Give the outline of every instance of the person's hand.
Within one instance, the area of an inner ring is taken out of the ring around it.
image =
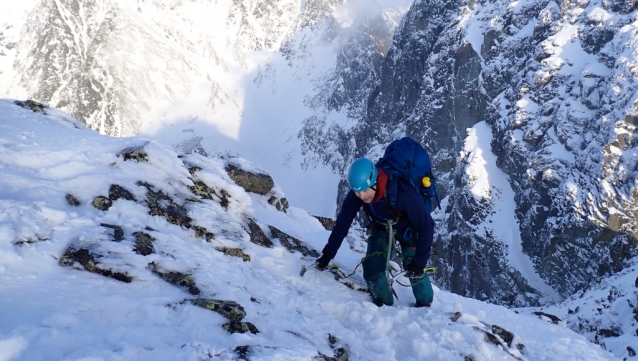
[[[423,277],[424,271],[424,267],[416,264],[412,261],[408,266],[404,275],[405,277],[410,278],[418,278]]]
[[[319,270],[322,271],[326,270],[331,259],[327,256],[325,254],[321,254],[323,255],[317,259],[315,263],[315,267]]]

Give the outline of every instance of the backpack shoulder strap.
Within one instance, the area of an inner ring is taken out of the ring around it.
[[[399,181],[394,176],[390,175],[388,177],[388,182],[384,196],[387,200],[386,205],[389,212],[392,216],[394,220],[398,220],[401,216],[400,212],[397,210],[398,206],[397,207],[398,191],[398,185]]]

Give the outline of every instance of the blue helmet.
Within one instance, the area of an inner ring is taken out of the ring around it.
[[[351,189],[355,192],[361,192],[371,187],[376,184],[378,172],[374,163],[369,158],[357,158],[351,165],[348,172],[348,181]]]

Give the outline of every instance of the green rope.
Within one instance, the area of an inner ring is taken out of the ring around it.
[[[397,224],[389,219],[387,227],[389,236],[388,239],[389,243],[387,251],[377,251],[363,257],[359,263],[357,264],[352,272],[346,275],[343,271],[341,271],[338,265],[333,264],[328,267],[329,271],[338,273],[342,278],[348,278],[355,274],[359,266],[363,264],[366,259],[373,256],[386,254],[386,278],[388,275],[392,278],[396,277],[390,272],[389,262],[391,257],[392,247],[394,244],[394,236],[393,225]],[[436,268],[432,267],[427,267],[429,268],[424,268],[424,274],[417,282],[405,285],[397,280],[395,282],[404,287],[410,287],[418,284],[424,280],[431,275],[435,273]]]
[[[404,287],[410,287],[418,284],[425,280],[426,278],[430,276],[436,272],[436,268],[432,267],[426,267],[428,268],[424,268],[424,274],[417,282],[409,284],[404,284],[397,280],[395,280],[396,283]]]

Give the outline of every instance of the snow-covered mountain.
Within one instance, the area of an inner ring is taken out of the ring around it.
[[[360,156],[379,157],[390,141],[407,134],[418,140],[431,152],[443,202],[433,215],[437,221],[436,255],[431,259],[439,270],[434,278],[440,287],[465,296],[514,307],[546,304],[577,295],[631,266],[637,251],[635,131],[636,2],[621,0],[562,1],[537,0],[511,1],[404,0],[354,1],[315,0],[297,1],[104,1],[99,4],[77,0],[41,1],[27,0],[7,5],[0,17],[0,96],[38,100],[62,109],[101,133],[120,136],[139,134],[174,147],[181,154],[240,155],[268,171],[293,205],[318,215],[332,216],[347,187],[342,176],[352,160]],[[633,327],[614,321],[624,336]]]
[[[88,129],[65,113],[33,103],[0,100],[0,265],[0,360],[424,360],[615,360],[619,359],[561,324],[553,324],[525,309],[516,311],[435,289],[435,301],[430,309],[414,308],[410,289],[397,287],[399,299],[394,307],[376,307],[366,293],[358,290],[362,270],[343,284],[335,281],[334,275],[310,270],[301,278],[300,265],[310,265],[329,234],[317,219],[297,207],[285,207],[284,194],[266,173],[241,158],[182,155],[162,144],[144,137],[111,138]],[[360,248],[343,247],[337,260],[348,273],[363,254]]]

